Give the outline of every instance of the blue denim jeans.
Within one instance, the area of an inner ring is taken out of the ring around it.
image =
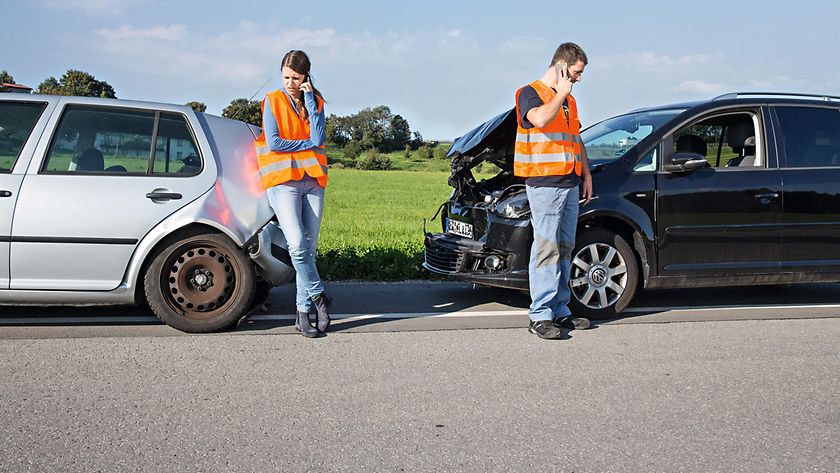
[[[324,288],[316,267],[317,244],[324,202],[324,189],[312,178],[307,176],[299,181],[290,181],[267,189],[268,200],[278,219],[279,225],[286,239],[290,256],[296,273],[296,306],[298,311],[309,312],[312,306],[311,297],[322,293]]]
[[[571,315],[568,305],[571,294],[569,286],[571,252],[574,247],[579,205],[579,185],[571,188],[539,187],[525,186],[530,208],[534,239],[531,249],[529,265],[529,283],[532,302],[529,308],[529,318],[533,321],[550,320]]]

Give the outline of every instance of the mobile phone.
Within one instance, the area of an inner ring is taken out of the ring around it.
[[[564,61],[557,62],[556,67],[555,65],[558,82],[562,76],[563,78],[564,76],[563,72],[565,72],[565,77],[567,78],[569,77],[568,66],[566,62]]]

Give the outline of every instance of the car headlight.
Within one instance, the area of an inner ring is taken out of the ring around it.
[[[497,215],[507,218],[519,218],[529,214],[530,210],[526,192],[520,192],[497,202],[492,211]]]

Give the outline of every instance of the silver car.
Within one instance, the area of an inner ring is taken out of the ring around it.
[[[200,332],[220,330],[236,322],[274,285],[285,283],[295,278],[286,247],[260,183],[253,142],[260,129],[244,123],[194,111],[187,106],[108,99],[0,93],[0,303],[47,304],[131,304],[146,301],[160,320],[183,331]]]

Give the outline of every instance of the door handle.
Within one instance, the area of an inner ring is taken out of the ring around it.
[[[182,198],[182,194],[165,190],[155,190],[144,195],[149,199],[156,200],[177,200]]]
[[[10,197],[12,196],[12,192],[7,190],[0,190],[0,197]]]

